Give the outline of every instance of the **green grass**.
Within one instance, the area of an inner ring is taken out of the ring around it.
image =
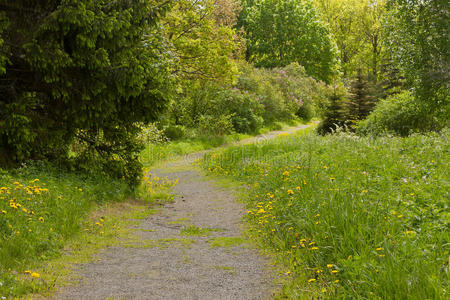
[[[27,293],[39,291],[45,284],[37,274],[41,275],[36,270],[43,262],[61,255],[61,251],[67,240],[82,231],[85,226],[84,222],[92,208],[98,204],[117,201],[123,201],[130,194],[127,185],[120,181],[108,181],[92,177],[88,178],[73,174],[60,172],[44,164],[26,166],[12,171],[0,171],[0,297],[16,297]],[[100,232],[104,219],[98,218],[92,228]],[[35,273],[33,278],[30,273]]]
[[[241,237],[216,237],[209,240],[208,241],[209,245],[210,243],[211,248],[220,247],[225,248],[229,248],[238,246],[244,243],[244,239]]]
[[[213,232],[223,232],[224,230],[216,228],[202,228],[191,225],[186,227],[185,227],[180,230],[180,234],[186,236],[207,236],[211,234]]]
[[[279,130],[291,126],[295,126],[301,124],[301,120],[292,120],[288,123],[281,123],[277,122],[264,127],[259,130],[259,132],[252,135],[235,133],[235,134],[220,136],[210,136],[198,135],[191,137],[160,144],[147,144],[141,155],[141,162],[147,167],[153,166],[159,162],[163,161],[176,159],[181,156],[215,148],[245,139],[255,135],[267,133],[274,130]]]
[[[269,249],[284,268],[287,279],[277,298],[308,299],[313,297],[341,299],[448,299],[450,293],[449,280],[450,235],[448,230],[450,218],[449,203],[449,162],[448,131],[441,134],[417,135],[406,138],[363,138],[351,135],[317,136],[306,130],[294,136],[281,137],[262,143],[223,149],[207,155],[202,162],[203,167],[213,174],[225,175],[250,186],[246,199],[251,238],[257,240],[264,249]]]

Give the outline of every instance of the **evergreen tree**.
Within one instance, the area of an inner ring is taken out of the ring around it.
[[[166,87],[168,80],[168,55],[158,34],[157,25],[169,2],[121,0],[117,1],[55,0],[39,1],[17,0],[0,0],[0,166],[17,164],[30,159],[56,160],[69,158],[69,147],[76,139],[84,153],[74,165],[84,164],[89,170],[94,165],[102,166],[104,173],[128,179],[131,184],[137,183],[140,172],[140,164],[137,158],[140,148],[135,138],[139,129],[136,123],[154,121],[168,101]],[[97,159],[98,164],[87,163],[87,158]]]
[[[373,84],[363,75],[361,70],[358,70],[358,74],[355,80],[351,83],[350,96],[346,104],[347,112],[347,118],[350,122],[354,122],[359,121],[365,119],[374,108],[377,100],[374,94],[375,92]]]
[[[329,104],[326,109],[324,117],[318,128],[318,133],[324,135],[330,133],[334,130],[345,125],[345,108],[344,104],[345,96],[342,89],[335,88],[333,93],[328,97],[329,101]]]

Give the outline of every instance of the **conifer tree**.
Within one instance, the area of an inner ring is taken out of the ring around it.
[[[358,74],[355,80],[351,83],[350,96],[346,104],[347,112],[347,119],[351,122],[359,121],[365,119],[374,108],[377,100],[374,94],[374,88],[370,81],[363,75],[361,70],[358,70]]]
[[[329,104],[326,110],[323,121],[320,124],[318,128],[318,133],[324,135],[331,132],[336,129],[345,125],[345,109],[344,104],[345,96],[342,92],[342,89],[335,88],[333,93],[329,97]]]

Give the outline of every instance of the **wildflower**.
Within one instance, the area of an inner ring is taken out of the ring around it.
[[[27,270],[23,273],[27,274],[31,274],[31,271],[29,270]]]
[[[3,215],[4,214],[8,213],[4,210],[1,211]]]
[[[315,242],[313,241],[309,243],[309,246],[311,246],[315,244]]]
[[[27,213],[27,209],[23,208],[22,207],[22,211],[26,213]]]
[[[40,278],[40,274],[36,272],[32,272],[34,273],[31,273],[31,276],[34,278]]]
[[[385,249],[381,247],[378,248],[376,248],[376,251],[382,251]]]
[[[401,218],[404,216],[401,214],[396,217]]]
[[[333,264],[327,264],[327,268],[332,268],[333,266]]]
[[[406,235],[416,233],[414,231],[408,230],[406,231],[405,232]]]
[[[325,169],[328,169],[328,167],[326,166],[322,167]]]
[[[317,280],[314,278],[312,278],[307,281],[310,283],[314,282]]]
[[[294,191],[290,189],[286,192],[290,195],[293,195],[294,193]]]
[[[335,180],[335,177],[330,177],[330,180],[333,181]]]
[[[335,280],[334,283],[338,283],[339,281],[340,280]]]
[[[320,217],[320,214],[316,214],[315,217]]]
[[[338,270],[333,270],[330,272],[334,274],[338,273]]]
[[[320,248],[316,247],[312,247],[311,250],[318,250]]]
[[[44,222],[44,218],[43,217],[39,217],[39,221]]]
[[[295,188],[299,191],[302,189],[300,188],[302,187],[298,186]]]
[[[289,176],[290,174],[290,172],[288,171],[284,171],[282,175],[285,176]]]

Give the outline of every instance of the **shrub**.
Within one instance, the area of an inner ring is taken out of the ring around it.
[[[203,134],[210,135],[219,135],[219,136],[232,133],[233,131],[233,125],[231,119],[232,115],[222,115],[215,117],[207,115],[204,115],[200,117],[198,126],[200,130]]]
[[[185,136],[186,132],[186,130],[183,126],[179,125],[168,125],[164,130],[164,135],[170,140],[177,140],[181,139]]]
[[[359,123],[357,130],[358,134],[369,135],[373,135],[394,134],[402,136],[406,136],[415,131],[419,131],[423,130],[429,116],[426,115],[423,110],[414,97],[412,92],[408,91],[403,92],[389,97],[379,103],[374,111],[369,115],[367,119]]]

